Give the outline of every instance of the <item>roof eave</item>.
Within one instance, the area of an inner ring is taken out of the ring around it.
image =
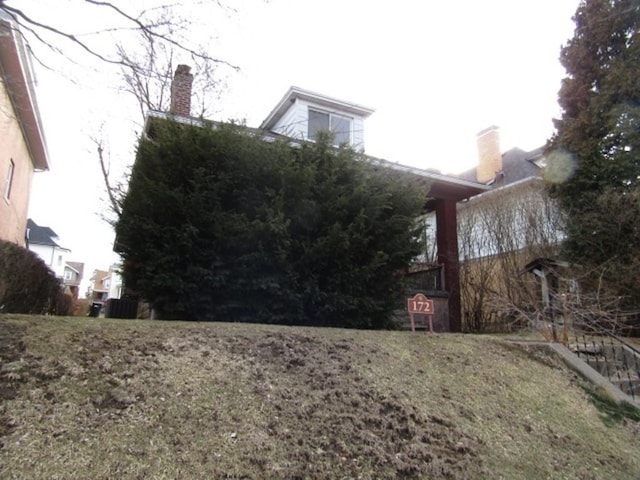
[[[414,167],[392,162],[386,160],[373,157],[368,157],[373,163],[389,169],[411,174],[424,179],[430,182],[430,186],[428,195],[433,198],[448,199],[458,201],[464,200],[491,190],[489,186],[475,182],[469,181]]]
[[[296,99],[300,99],[323,106],[329,109],[333,109],[349,113],[366,118],[370,116],[376,110],[371,108],[313,92],[294,86],[292,86],[260,125],[260,129],[270,130],[274,127],[278,120]]]
[[[34,82],[28,62],[26,50],[20,38],[15,33],[15,27],[7,20],[0,18],[0,73],[4,78],[7,91],[14,106],[14,110],[24,135],[27,146],[35,169],[41,171],[48,170],[50,165],[47,147],[34,89]]]

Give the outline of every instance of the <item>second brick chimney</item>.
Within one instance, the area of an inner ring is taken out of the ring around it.
[[[492,126],[480,131],[477,135],[477,144],[479,159],[478,166],[476,172],[476,178],[479,183],[485,183],[495,178],[497,173],[501,172],[503,168],[501,148],[500,147],[499,128],[496,126]]]
[[[176,115],[185,116],[190,116],[191,96],[192,90],[193,76],[190,72],[191,68],[186,65],[178,65],[174,75],[173,81],[171,87],[171,101],[170,112]]]

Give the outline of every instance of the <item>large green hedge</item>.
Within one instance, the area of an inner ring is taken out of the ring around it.
[[[34,314],[57,313],[58,295],[62,295],[60,282],[55,275],[38,256],[24,248],[18,246],[12,243],[0,240],[0,313],[13,313]]]
[[[333,149],[328,138],[313,144],[292,145],[281,141],[269,142],[236,126],[205,128],[183,125],[168,121],[155,122],[152,139],[141,139],[122,213],[116,226],[117,247],[123,259],[125,283],[150,302],[159,318],[259,322],[375,328],[390,327],[389,318],[399,297],[401,279],[394,274],[418,254],[418,227],[415,221],[424,203],[424,192],[413,188],[407,178],[376,168],[361,155],[348,148]]]

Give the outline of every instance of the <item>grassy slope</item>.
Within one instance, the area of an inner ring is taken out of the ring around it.
[[[552,358],[536,359],[491,337],[421,334],[293,328],[238,324],[198,324],[0,316],[0,477],[32,479],[93,478],[485,478],[640,479],[640,438],[636,424],[606,425],[575,377]]]

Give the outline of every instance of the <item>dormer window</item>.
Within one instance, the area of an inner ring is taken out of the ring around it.
[[[545,156],[541,156],[537,158],[532,160],[532,162],[538,167],[542,169],[547,167],[546,157]]]
[[[311,140],[317,140],[318,132],[323,131],[332,132],[334,136],[333,141],[334,145],[340,145],[345,143],[351,145],[352,118],[336,114],[313,109],[310,108],[308,122],[308,138]]]

